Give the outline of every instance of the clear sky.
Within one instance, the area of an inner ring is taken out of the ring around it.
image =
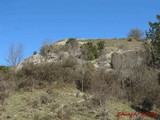
[[[40,51],[39,50],[42,44],[42,41],[48,39],[53,42],[57,41],[61,39],[73,37],[78,38],[123,38],[127,36],[129,30],[133,28],[139,28],[144,31],[149,29],[148,21],[156,21],[156,15],[160,13],[160,0],[0,0],[0,61],[0,65],[7,65],[5,58],[7,57],[9,44],[13,43],[17,44],[21,42],[24,44],[24,58],[32,55],[34,50]]]

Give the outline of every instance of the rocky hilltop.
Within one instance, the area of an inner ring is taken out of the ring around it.
[[[70,57],[68,56],[73,56],[79,63],[84,62],[88,62],[88,61],[93,64],[95,68],[103,68],[109,71],[115,69],[117,70],[122,69],[131,69],[137,66],[139,66],[147,64],[150,62],[150,57],[147,51],[146,50],[144,43],[141,41],[134,40],[130,41],[127,41],[127,39],[119,39],[121,40],[114,39],[108,40],[110,39],[92,39],[90,40],[77,40],[78,42],[78,47],[75,49],[70,48],[66,50],[65,47],[67,43],[67,40],[64,40],[56,42],[52,44],[48,45],[47,51],[44,56],[42,53],[39,53],[28,58],[23,61],[19,64],[17,65],[16,70],[18,70],[22,68],[24,64],[28,63],[39,64],[43,64],[51,62],[59,62],[63,59]],[[100,41],[104,41],[104,46],[103,50],[101,50],[99,54],[100,54],[98,58],[91,60],[86,60],[81,57],[82,52],[80,49],[82,46],[88,42],[95,44]]]

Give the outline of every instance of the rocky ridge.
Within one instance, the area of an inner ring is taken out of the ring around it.
[[[122,69],[126,69],[130,68],[131,69],[137,66],[143,65],[149,63],[150,59],[149,60],[149,55],[144,47],[141,42],[139,42],[139,46],[125,47],[124,48],[125,44],[121,49],[121,46],[106,46],[102,52],[103,55],[100,55],[99,58],[94,60],[90,61],[95,67],[96,68],[104,68],[109,71],[115,69],[117,70]],[[23,66],[24,64],[29,63],[33,63],[34,65],[39,64],[43,64],[51,62],[58,62],[62,59],[60,59],[63,55],[63,58],[68,58],[70,54],[66,51],[61,51],[57,53],[55,52],[48,52],[46,56],[44,56],[39,53],[28,58],[23,61],[16,66],[16,70],[20,70]],[[62,40],[64,41],[57,42],[52,45],[56,46],[65,46],[67,40]],[[77,44],[81,45],[86,43],[86,41],[79,40]],[[82,61],[79,58],[75,56],[75,58],[77,58],[77,61]],[[131,42],[129,43],[129,42],[126,44],[132,44]],[[81,54],[80,52],[79,54]]]

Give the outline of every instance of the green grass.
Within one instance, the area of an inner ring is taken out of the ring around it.
[[[52,92],[48,93],[47,90],[36,90],[32,92],[16,92],[8,97],[5,101],[3,106],[4,110],[2,112],[2,120],[54,120],[96,120],[96,115],[100,113],[101,109],[100,107],[96,106],[89,107],[87,106],[91,104],[86,101],[84,102],[77,102],[82,100],[82,97],[78,97],[74,94],[81,92],[77,90],[72,88],[65,88],[61,89],[51,89]],[[117,118],[116,116],[118,111],[119,112],[130,113],[134,113],[135,111],[130,107],[129,103],[125,102],[126,101],[108,100],[107,103],[109,110],[109,115],[112,120],[116,120]],[[43,103],[42,102],[43,98],[45,98],[41,96],[45,96],[53,99],[47,101]],[[130,118],[122,116],[124,117],[120,117],[120,120],[127,120]],[[151,120],[153,119],[145,117],[145,120]]]
[[[77,102],[83,99],[75,96],[75,92],[76,93],[79,91],[72,89],[63,89],[59,90],[55,89],[49,94],[44,90],[36,90],[32,92],[16,92],[12,95],[9,96],[5,101],[3,107],[5,109],[2,113],[2,119],[5,120],[7,119],[12,120],[40,120],[47,119],[51,120],[53,119],[58,120],[64,118],[70,117],[71,120],[71,118],[73,119],[78,117],[76,116],[80,116],[87,119],[91,117],[92,116],[86,115],[83,116],[83,114],[87,114],[83,112],[85,111],[78,112],[83,106],[80,105],[82,104]],[[42,103],[42,96],[48,96],[52,97],[52,101],[44,103]],[[58,118],[59,114],[62,118]],[[75,106],[79,106],[79,108],[77,107]]]
[[[93,44],[97,44],[98,41],[103,41],[101,40],[105,41],[106,46],[109,47],[119,47],[124,46],[133,47],[141,45],[143,42],[142,41],[138,41],[134,39],[130,42],[126,41],[128,40],[124,38],[120,39],[99,39],[91,40],[93,39],[85,40],[80,40],[78,41],[84,42],[88,42],[89,41],[95,43]]]

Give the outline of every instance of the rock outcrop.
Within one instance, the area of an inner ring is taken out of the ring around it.
[[[122,53],[113,53],[112,55],[111,62],[112,68],[117,70],[124,69],[122,70],[127,69],[131,69],[135,68],[139,66],[144,66],[150,63],[150,55],[144,50],[140,50],[136,51],[130,51]]]
[[[111,70],[119,70],[132,69],[137,67],[138,66],[142,66],[150,63],[151,59],[149,58],[151,58],[149,54],[143,46],[139,42],[139,46],[130,47],[130,48],[125,47],[125,49],[121,49],[120,47],[114,46],[109,46],[105,47],[102,53],[103,54],[99,56],[99,58],[92,61],[90,61],[95,67],[96,68],[103,68],[110,71]],[[70,52],[62,50],[61,50],[58,52],[54,52],[54,50],[51,51],[53,52],[49,52],[44,56],[40,55],[42,54],[37,54],[30,57],[24,60],[24,61],[17,65],[16,70],[20,70],[23,66],[24,64],[29,63],[37,64],[53,62],[58,62],[62,60],[62,59],[66,59],[70,56]],[[66,42],[66,40],[65,40],[52,44],[52,45],[54,49],[54,44],[56,47],[60,46],[64,46]],[[86,42],[87,41],[78,41],[79,46]],[[81,61],[81,59],[77,55],[73,57],[77,59],[77,61]],[[77,54],[81,54],[80,52]]]

